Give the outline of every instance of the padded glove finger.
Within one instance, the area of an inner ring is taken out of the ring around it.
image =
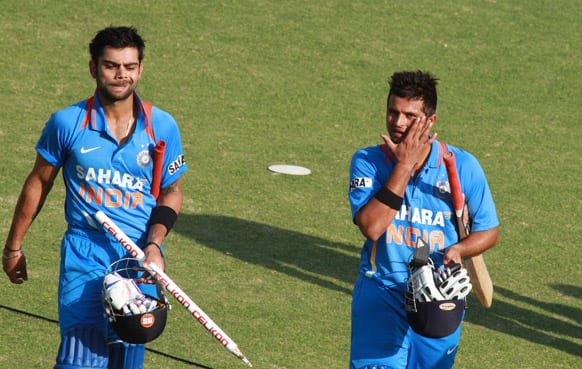
[[[436,282],[437,286],[440,286],[443,282],[457,271],[463,267],[459,264],[454,264],[450,267],[448,267],[443,270],[445,271],[439,271]]]
[[[462,299],[468,295],[472,288],[468,274],[466,268],[458,268],[442,281],[438,287],[439,290],[445,299]]]
[[[416,300],[421,302],[425,302],[445,300],[442,294],[436,286],[432,265],[425,265],[413,272],[410,279],[412,290]]]

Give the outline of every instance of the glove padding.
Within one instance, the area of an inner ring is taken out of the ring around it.
[[[458,300],[467,296],[472,288],[467,271],[458,264],[446,269],[442,272],[438,273],[434,273],[434,265],[430,262],[415,270],[410,277],[410,283],[415,299],[420,302],[424,302],[450,300]]]
[[[467,296],[472,289],[472,285],[470,282],[470,278],[466,269],[462,268],[460,264],[456,264],[450,268],[446,268],[443,272],[438,275],[436,283],[440,292],[445,299],[454,300],[461,299]]]
[[[434,266],[433,266],[432,262],[422,266],[415,270],[412,274],[409,281],[415,300],[421,302],[440,301],[445,299],[436,285],[435,280]]]
[[[5,250],[2,259],[4,272],[6,273],[10,281],[15,284],[20,284],[28,279],[27,274],[27,268],[26,259],[24,253],[20,250],[17,255],[7,255]]]
[[[124,278],[115,272],[105,276],[104,284],[105,286],[105,297],[113,309],[125,315],[141,314],[155,310],[157,302],[143,294],[133,279]]]

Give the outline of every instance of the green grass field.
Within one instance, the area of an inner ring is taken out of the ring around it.
[[[89,74],[87,45],[97,30],[109,25],[135,25],[147,40],[144,74],[139,90],[144,99],[172,113],[180,124],[190,172],[184,177],[185,202],[182,215],[167,242],[168,274],[232,337],[258,369],[325,369],[348,368],[351,289],[356,273],[362,237],[351,221],[347,195],[349,161],[355,149],[382,142],[388,76],[398,69],[428,69],[440,78],[437,128],[441,140],[469,150],[478,157],[487,174],[501,219],[501,242],[484,256],[496,287],[493,307],[485,311],[471,295],[456,369],[535,369],[580,367],[582,352],[582,273],[579,266],[582,202],[580,138],[582,45],[579,33],[581,0],[321,1],[82,1],[0,0],[0,141],[3,152],[0,164],[0,236],[5,238],[19,191],[34,161],[34,145],[49,114],[93,94],[94,83]],[[16,287],[3,277],[0,282],[0,369],[52,368],[59,340],[56,304],[59,246],[65,226],[63,218],[64,187],[60,178],[25,240],[30,281]],[[216,369],[243,368],[243,364],[220,345],[176,303],[163,336],[149,345],[145,369],[209,368]],[[299,164],[310,168],[313,174],[303,177],[274,175],[265,169],[272,163]]]

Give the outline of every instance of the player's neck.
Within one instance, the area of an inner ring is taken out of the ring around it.
[[[134,111],[134,100],[132,95],[126,99],[122,100],[110,101],[101,101],[105,116],[108,122],[125,121],[127,120],[128,116],[133,115]]]
[[[133,102],[133,96],[127,99],[103,104],[103,108],[108,127],[111,132],[120,145],[126,142],[134,128],[135,117],[137,116]]]

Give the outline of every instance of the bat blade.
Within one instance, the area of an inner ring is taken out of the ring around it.
[[[244,362],[247,366],[252,367],[252,364],[240,350],[237,345],[208,315],[159,267],[156,264],[152,263],[143,267],[147,270],[157,279],[167,292],[177,300],[182,306],[188,310],[194,319],[204,326],[204,328],[228,350]],[[102,211],[97,211],[94,216],[95,220],[123,246],[129,253],[133,257],[141,262],[145,261],[146,257],[142,249],[131,239]]]
[[[443,157],[448,176],[452,199],[459,232],[459,237],[461,240],[468,237],[470,231],[469,220],[469,214],[465,199],[460,186],[454,154],[445,150]],[[493,294],[493,283],[488,271],[482,254],[471,257],[463,258],[463,263],[469,275],[473,287],[472,290],[482,306],[486,308],[490,308],[492,304]]]
[[[468,273],[473,287],[472,289],[481,305],[486,308],[490,308],[492,306],[493,288],[493,284],[489,274],[482,254],[468,258],[464,258],[463,262]]]

